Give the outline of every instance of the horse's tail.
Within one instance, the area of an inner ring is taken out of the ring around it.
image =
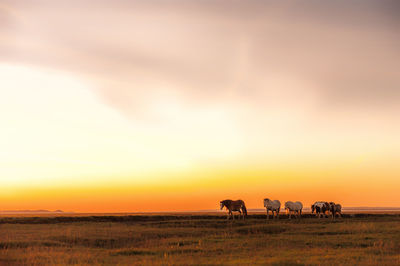
[[[243,202],[242,207],[242,209],[244,216],[248,217],[247,216],[247,209],[244,202]]]

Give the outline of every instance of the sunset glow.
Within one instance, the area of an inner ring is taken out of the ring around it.
[[[7,1],[0,1],[0,188],[0,210],[48,209],[81,212],[177,211],[218,209],[220,199],[244,199],[249,208],[261,208],[265,197],[287,200],[300,200],[307,206],[318,199],[339,202],[344,206],[400,206],[400,66],[399,5],[390,6],[368,1],[360,11],[355,4],[343,2],[322,7],[318,2],[305,2],[303,8],[292,4],[251,1],[136,1]]]

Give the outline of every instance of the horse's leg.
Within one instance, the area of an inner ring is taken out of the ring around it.
[[[277,219],[279,219],[279,215],[280,209],[278,207],[277,212]]]
[[[267,220],[269,220],[269,210],[267,208]]]

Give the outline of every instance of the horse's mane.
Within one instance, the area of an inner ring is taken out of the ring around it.
[[[220,202],[224,204],[229,203],[234,201],[230,199],[227,199],[222,201]]]
[[[222,203],[223,205],[228,207],[229,206],[233,204],[240,204],[244,206],[245,206],[245,205],[244,201],[240,199],[235,201],[231,200],[232,199],[229,199],[221,201],[221,205]]]

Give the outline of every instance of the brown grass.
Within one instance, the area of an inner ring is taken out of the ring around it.
[[[400,265],[400,215],[370,215],[347,217],[333,221],[329,219],[306,218],[299,220],[282,219],[278,221],[266,221],[264,215],[251,215],[247,221],[226,221],[225,217],[212,215],[138,215],[132,216],[35,217],[22,217],[0,218],[0,265],[64,265],[68,264],[87,265],[99,264],[104,265],[160,264],[167,265],[177,264],[186,265],[192,264],[199,265],[232,264],[250,265],[259,264],[282,265],[336,265],[340,264],[373,265]]]

